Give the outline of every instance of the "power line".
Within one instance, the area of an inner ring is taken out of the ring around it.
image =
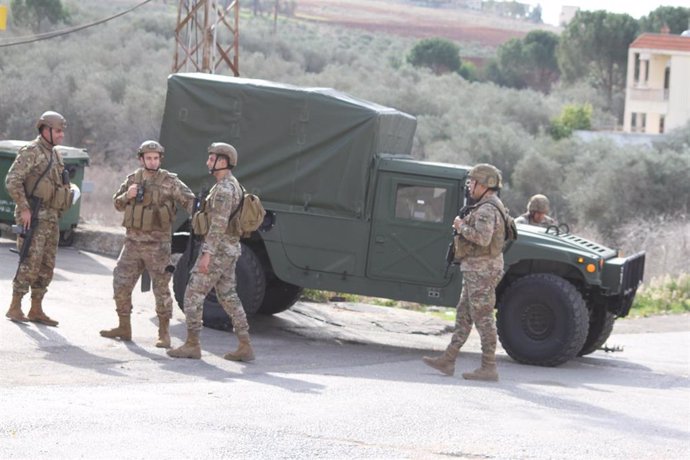
[[[0,48],[8,47],[31,43],[66,35],[92,27],[103,24],[111,20],[127,14],[152,1],[153,0],[145,0],[133,7],[109,17],[97,21],[82,25],[56,31],[33,35],[26,37],[21,37],[16,41],[5,43],[0,43]]]

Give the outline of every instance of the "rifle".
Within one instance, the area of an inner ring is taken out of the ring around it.
[[[453,227],[451,240],[448,247],[446,255],[446,267],[444,275],[446,278],[451,265],[456,264],[455,259],[455,238],[458,234],[457,230]],[[475,207],[470,195],[469,189],[465,186],[463,196],[464,200],[463,201],[464,205],[458,210],[458,215],[461,219],[467,216]]]
[[[30,225],[29,229],[22,228],[22,230],[18,236],[23,238],[22,248],[19,254],[19,260],[17,270],[15,275],[15,279],[18,274],[22,264],[28,256],[34,234],[38,226],[39,221],[38,216],[42,201],[43,199],[33,196],[29,198],[29,200],[31,215]]]
[[[189,227],[189,239],[188,237],[186,252],[188,252],[189,256],[187,260],[187,270],[190,271],[195,261],[195,257],[194,253],[196,236],[194,232],[194,228],[191,222],[191,217],[201,208],[201,203],[205,197],[208,192],[202,187],[199,192],[195,197],[193,202],[192,215],[190,216]]]

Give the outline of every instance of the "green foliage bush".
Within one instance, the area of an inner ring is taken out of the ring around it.
[[[553,120],[550,127],[550,134],[556,141],[571,136],[574,130],[589,130],[592,124],[591,122],[593,109],[590,103],[579,105],[570,104],[565,106],[560,116]]]

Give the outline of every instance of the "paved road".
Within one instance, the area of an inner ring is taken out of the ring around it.
[[[442,321],[416,313],[355,304],[319,305],[303,303],[275,317],[254,319],[251,324],[258,361],[249,365],[224,361],[221,355],[235,346],[234,338],[226,332],[205,329],[202,334],[203,360],[173,360],[154,347],[156,324],[151,293],[135,294],[134,341],[128,344],[101,338],[97,331],[117,323],[110,291],[113,259],[71,249],[60,249],[55,279],[46,298],[47,312],[61,321],[59,329],[0,321],[0,458],[473,458],[637,458],[690,458],[690,316],[618,322],[609,344],[624,348],[618,353],[597,352],[554,369],[519,365],[502,353],[499,357],[500,382],[486,385],[438,375],[420,362],[421,356],[443,348],[449,339]],[[7,252],[11,242],[0,239],[0,296],[7,304],[17,256]],[[479,361],[477,338],[474,334],[458,361],[458,370],[473,369]],[[185,337],[182,313],[176,310],[172,328],[175,345]]]

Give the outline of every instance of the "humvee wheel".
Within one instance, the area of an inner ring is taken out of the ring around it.
[[[242,243],[242,253],[236,264],[237,293],[248,316],[255,314],[262,304],[266,282],[264,272],[259,260],[251,248]],[[204,299],[203,316],[203,322],[204,326],[215,329],[229,330],[233,327],[230,319],[218,301],[214,289]],[[173,289],[178,306],[184,311],[184,294],[189,278],[188,264],[189,253],[185,252],[178,262],[173,278]],[[195,255],[198,254],[198,246],[195,251]]]
[[[288,309],[298,301],[303,291],[302,287],[287,283],[277,278],[274,278],[267,282],[264,298],[261,306],[258,311],[259,314],[271,315],[279,313]]]
[[[521,363],[545,366],[557,366],[575,357],[582,348],[587,336],[589,316],[585,303],[580,293],[571,283],[560,277],[549,274],[532,274],[518,279],[511,284],[501,296],[498,306],[497,319],[498,336],[503,347],[512,358]]]
[[[616,317],[611,313],[602,307],[593,306],[590,314],[588,335],[582,349],[579,351],[578,356],[584,356],[592,353],[601,347],[608,339],[612,331]]]

